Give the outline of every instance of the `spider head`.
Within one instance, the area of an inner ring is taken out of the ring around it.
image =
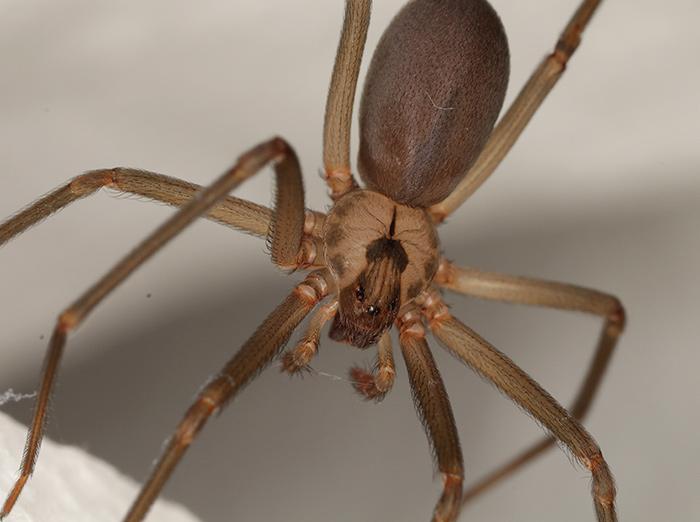
[[[400,307],[401,287],[401,275],[409,262],[404,250],[399,241],[386,238],[380,238],[371,243],[367,250],[367,266],[351,284],[341,289],[339,293],[339,309],[334,319],[329,336],[336,341],[349,343],[359,348],[365,348],[377,342],[379,338],[395,321]]]

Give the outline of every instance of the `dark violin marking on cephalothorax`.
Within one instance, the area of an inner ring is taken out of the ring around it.
[[[388,235],[373,240],[366,249],[366,258],[367,266],[351,285],[341,289],[339,299],[342,312],[335,316],[330,332],[330,337],[337,341],[348,342],[357,347],[364,348],[376,343],[380,335],[394,323],[398,313],[401,294],[401,276],[409,262],[406,252],[399,240],[394,239],[397,211],[394,207]]]

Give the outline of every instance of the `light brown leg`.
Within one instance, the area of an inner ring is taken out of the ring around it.
[[[615,488],[613,478],[600,449],[593,438],[580,423],[530,377],[507,357],[451,315],[439,296],[436,292],[431,292],[423,302],[424,310],[431,329],[440,342],[455,356],[490,382],[542,424],[557,439],[566,445],[574,457],[592,473],[592,493],[594,504],[599,522],[613,522],[617,520],[614,504],[615,496]]]
[[[447,393],[425,338],[425,331],[417,309],[402,315],[398,322],[400,333],[400,342],[403,355],[407,368],[415,405],[424,426],[440,471],[443,475],[444,481],[443,492],[434,509],[432,522],[451,522],[456,520],[461,508],[462,487],[464,472],[462,454],[455,422]]]
[[[337,312],[338,306],[337,299],[319,308],[312,317],[303,337],[297,344],[294,349],[288,350],[284,355],[282,359],[282,370],[290,374],[295,374],[307,369],[310,362],[317,353],[319,345],[321,330],[327,321],[333,318]]]
[[[380,402],[392,388],[395,377],[395,368],[391,340],[390,331],[386,331],[382,336],[378,342],[376,362],[372,371],[356,366],[350,369],[350,378],[356,391],[366,399]]]
[[[481,271],[473,268],[458,267],[442,259],[434,282],[442,287],[471,296],[500,301],[591,313],[603,317],[605,320],[592,361],[584,378],[583,382],[569,411],[573,417],[580,421],[584,418],[590,407],[607,368],[618,339],[625,326],[625,310],[617,297],[594,290],[566,284]],[[531,446],[508,462],[477,482],[464,492],[465,503],[496,484],[516,471],[528,462],[553,446],[555,439],[548,437]]]
[[[543,101],[562,75],[569,60],[579,45],[582,33],[602,0],[583,0],[561,35],[552,54],[546,57],[534,72],[506,113],[498,123],[476,162],[451,194],[441,202],[431,207],[430,211],[436,221],[441,222],[459,207],[470,195],[474,193],[493,172],[512,147]]]
[[[32,226],[73,202],[95,193],[103,186],[120,192],[138,195],[174,206],[181,207],[188,203],[203,187],[179,179],[137,169],[121,168],[113,168],[90,171],[74,178],[65,185],[48,194],[16,214],[0,225],[0,246]],[[272,216],[272,209],[230,196],[218,203],[207,213],[205,217],[231,227],[262,237],[266,236]]]
[[[67,334],[78,327],[96,305],[121,283],[137,268],[198,217],[205,213],[243,181],[254,174],[271,161],[275,161],[277,174],[293,172],[298,169],[298,162],[291,148],[284,140],[277,138],[259,145],[240,157],[236,165],[200,193],[149,236],[59,316],[50,341],[43,371],[41,384],[21,466],[21,474],[7,498],[0,513],[0,518],[6,516],[11,510],[34,467],[45,425],[45,417],[58,365],[63,352]],[[273,239],[272,243],[290,241],[299,245],[303,231],[290,231],[290,237],[280,235],[281,229]],[[282,258],[282,262],[292,263],[291,259]],[[300,211],[303,216],[303,201]]]
[[[289,296],[276,308],[213,380],[207,384],[187,411],[151,474],[124,520],[126,522],[137,522],[143,519],[180,460],[212,414],[220,410],[249,382],[272,361],[282,348],[295,328],[313,308],[328,292],[328,275],[321,272],[314,272],[295,288]]]
[[[335,201],[358,185],[351,174],[350,159],[350,134],[352,119],[352,112],[357,80],[368,28],[371,8],[371,0],[346,0],[345,16],[328,94],[325,113],[323,143],[323,157],[325,172],[325,177],[330,189],[330,196]]]

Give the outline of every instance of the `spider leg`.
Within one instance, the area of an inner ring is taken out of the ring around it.
[[[144,262],[198,217],[210,209],[243,181],[254,174],[270,162],[275,161],[276,175],[296,176],[301,185],[301,177],[296,156],[290,146],[283,140],[276,138],[261,144],[242,155],[234,166],[177,212],[118,263],[69,307],[60,313],[50,341],[43,371],[41,384],[21,466],[21,473],[8,496],[0,513],[0,518],[6,516],[11,510],[33,470],[44,430],[46,413],[60,359],[64,350],[67,334],[78,327],[90,313],[92,309]],[[279,247],[276,243],[291,241],[300,246],[303,230],[289,231],[290,236],[281,235],[288,231],[275,227],[272,242],[273,257],[277,251],[280,263],[292,263],[291,249]],[[295,212],[303,217],[303,192],[300,207]],[[288,209],[291,205],[284,203],[281,207]],[[278,201],[284,196],[278,193]]]
[[[573,417],[580,421],[585,417],[600,385],[619,337],[625,327],[625,311],[618,298],[605,293],[572,285],[482,271],[472,268],[458,267],[443,259],[440,264],[435,280],[439,286],[471,296],[494,300],[590,313],[605,318],[592,361],[569,411]],[[525,464],[554,445],[555,438],[547,437],[528,448],[517,456],[482,479],[465,491],[464,498],[465,503],[516,471]]]
[[[320,339],[321,330],[327,321],[334,317],[337,312],[338,306],[338,302],[335,298],[333,301],[319,308],[312,317],[303,337],[297,344],[294,349],[288,350],[284,355],[282,361],[282,370],[290,374],[298,373],[307,368],[310,362],[317,353]]]
[[[408,374],[416,409],[422,421],[433,450],[438,467],[444,478],[443,492],[435,507],[432,522],[451,522],[456,520],[461,508],[462,487],[464,472],[462,455],[456,426],[446,390],[425,338],[425,332],[418,310],[412,310],[402,315],[397,323],[400,331],[400,343]]]
[[[312,273],[287,296],[285,300],[271,313],[220,372],[204,387],[179,424],[147,481],[143,486],[137,498],[125,518],[124,522],[136,522],[143,519],[177,464],[212,414],[219,411],[248,383],[274,359],[284,345],[295,328],[322,298],[328,294],[328,275],[321,271]]]
[[[602,0],[583,0],[567,25],[556,44],[554,51],[540,63],[509,108],[494,129],[487,143],[476,161],[464,178],[447,198],[431,207],[430,211],[437,223],[441,222],[463,204],[495,170],[517,140],[541,104],[565,71],[567,63],[580,43],[582,33]]]
[[[346,0],[345,15],[326,103],[324,122],[323,145],[324,176],[329,187],[331,198],[335,201],[347,192],[358,186],[351,172],[350,161],[350,134],[352,119],[352,112],[359,70],[368,29],[371,6],[371,0]]]
[[[429,322],[430,328],[438,339],[452,354],[494,385],[507,396],[536,419],[558,440],[565,444],[576,460],[586,467],[592,474],[592,495],[599,522],[615,522],[617,518],[614,505],[615,495],[615,487],[612,475],[599,447],[593,438],[577,420],[529,376],[507,357],[450,314],[437,292],[428,294],[423,303],[424,312]]]
[[[0,245],[4,244],[17,235],[73,202],[93,194],[104,186],[121,192],[137,195],[178,207],[185,206],[203,187],[182,180],[142,170],[126,168],[114,168],[90,171],[74,178],[63,186],[53,191],[19,212],[0,225]],[[204,217],[228,226],[259,236],[266,236],[272,216],[272,209],[234,197],[229,196],[216,204]]]
[[[350,378],[356,391],[366,399],[380,402],[392,388],[395,377],[395,369],[390,332],[386,331],[379,340],[377,347],[377,355],[376,362],[372,371],[356,366],[351,368],[350,372]]]

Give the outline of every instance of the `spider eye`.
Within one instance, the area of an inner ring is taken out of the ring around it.
[[[361,302],[363,302],[365,298],[365,293],[364,289],[362,285],[359,285],[356,290],[355,293],[357,299]]]
[[[390,305],[389,306],[392,311],[396,310],[396,309],[398,305],[398,299],[393,299],[390,303]]]
[[[373,305],[370,305],[367,309],[367,311],[370,315],[374,317],[378,315],[380,312],[380,308]]]

